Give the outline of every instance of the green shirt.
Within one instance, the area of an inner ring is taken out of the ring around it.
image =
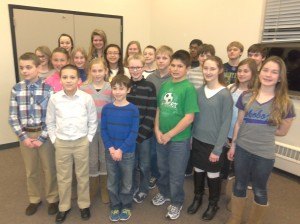
[[[166,133],[172,129],[183,119],[186,114],[194,113],[199,111],[197,100],[197,95],[196,91],[194,87],[188,80],[184,80],[180,82],[174,82],[170,80],[162,84],[160,91],[158,95],[159,119],[159,128],[162,133]],[[182,141],[187,139],[191,137],[191,124],[186,129],[179,133],[170,140],[172,141]]]

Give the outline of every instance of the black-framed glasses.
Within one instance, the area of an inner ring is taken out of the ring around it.
[[[128,67],[129,70],[134,71],[139,71],[144,67]]]

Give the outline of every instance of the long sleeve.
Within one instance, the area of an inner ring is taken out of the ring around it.
[[[16,98],[16,91],[15,87],[14,87],[11,92],[10,102],[9,113],[9,123],[11,126],[16,135],[19,137],[20,141],[22,141],[29,137],[28,136],[25,131],[22,130],[22,126],[18,117],[19,106],[17,101]]]
[[[120,147],[120,148],[123,152],[127,152],[130,151],[130,147],[135,144],[138,135],[139,123],[139,112],[137,108],[136,107],[132,107],[134,108],[132,116],[132,121],[130,130],[130,134],[128,136],[125,140],[124,142]]]
[[[48,103],[47,110],[46,119],[46,123],[48,131],[48,134],[50,139],[52,143],[54,143],[56,138],[55,132],[56,128],[56,123],[55,106],[53,100],[53,96],[55,95],[52,95]]]
[[[102,111],[101,118],[101,123],[100,121],[101,129],[101,135],[105,148],[108,149],[111,147],[113,147],[113,144],[109,136],[108,131],[108,127],[107,122],[108,124],[107,112],[108,112],[105,106]]]
[[[143,140],[147,139],[149,135],[150,135],[152,131],[153,133],[154,121],[156,113],[157,102],[156,95],[155,87],[152,83],[148,82],[150,89],[149,89],[147,98],[146,102],[147,102],[144,115],[144,118],[141,120],[139,128],[137,142],[139,143],[143,142]]]
[[[220,127],[219,132],[219,134],[216,143],[212,152],[217,155],[220,155],[222,152],[223,146],[225,143],[227,139],[228,134],[230,127],[232,116],[233,105],[233,101],[231,95],[228,93],[227,95],[223,95],[221,111],[222,113],[222,119],[221,119],[223,122]]]
[[[92,142],[92,140],[97,130],[98,123],[97,120],[97,112],[94,101],[90,95],[88,95],[89,97],[88,105],[87,105],[88,123],[88,136],[89,142]]]
[[[46,123],[47,107],[48,103],[50,98],[53,93],[51,86],[49,89],[41,100],[41,101],[37,103],[40,105],[41,109],[41,114],[42,114],[41,118],[42,122],[41,121],[42,126],[42,130],[40,136],[38,138],[39,141],[44,142],[47,140],[48,135],[48,131]]]

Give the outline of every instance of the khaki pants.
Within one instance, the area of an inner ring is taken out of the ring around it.
[[[38,148],[29,148],[25,146],[21,141],[20,146],[21,152],[24,162],[26,171],[27,183],[27,190],[29,198],[30,203],[39,203],[41,200],[41,194],[40,190],[41,182],[41,171],[44,175],[45,181],[45,196],[48,203],[53,203],[58,201],[58,194],[56,174],[55,161],[55,152],[54,148],[49,139]],[[27,132],[28,138],[37,138],[41,132]]]
[[[89,185],[89,142],[87,138],[88,137],[84,137],[76,140],[63,140],[56,138],[54,145],[56,149],[56,159],[57,177],[60,201],[59,206],[59,211],[68,211],[71,207],[71,195],[72,173],[73,161],[75,165],[75,170],[77,181],[77,185],[78,205],[80,209],[88,208],[90,206]]]

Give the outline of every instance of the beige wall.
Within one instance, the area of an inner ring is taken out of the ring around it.
[[[205,42],[213,44],[216,48],[217,55],[226,61],[226,47],[228,43],[234,40],[241,41],[244,45],[246,50],[253,43],[259,42],[262,25],[263,12],[265,0],[253,0],[249,1],[233,0],[163,0],[86,0],[82,5],[82,1],[64,0],[25,1],[17,0],[2,0],[0,3],[0,19],[1,23],[0,30],[0,49],[2,49],[0,64],[0,87],[1,91],[0,98],[0,145],[3,144],[13,142],[17,140],[10,128],[7,121],[10,89],[15,84],[15,80],[11,40],[8,10],[8,4],[14,4],[48,8],[118,15],[124,16],[124,48],[130,40],[139,40],[143,48],[150,43],[156,46],[163,44],[170,45],[174,50],[181,49],[188,49],[189,41],[195,38],[199,38]],[[296,124],[300,124],[298,117],[288,136],[283,139],[284,143],[300,145],[295,143],[296,135]],[[296,105],[298,115],[300,108],[298,101]]]
[[[151,40],[154,45],[159,45],[167,43],[175,50],[182,49],[188,49],[189,43],[192,39],[199,38],[205,43],[209,43],[214,45],[216,49],[216,54],[221,57],[224,61],[227,60],[226,47],[230,42],[236,40],[241,42],[244,46],[246,50],[252,44],[260,41],[260,35],[262,27],[262,18],[265,1],[261,0],[242,1],[240,0],[199,0],[187,1],[177,0],[153,0],[151,10]]]

